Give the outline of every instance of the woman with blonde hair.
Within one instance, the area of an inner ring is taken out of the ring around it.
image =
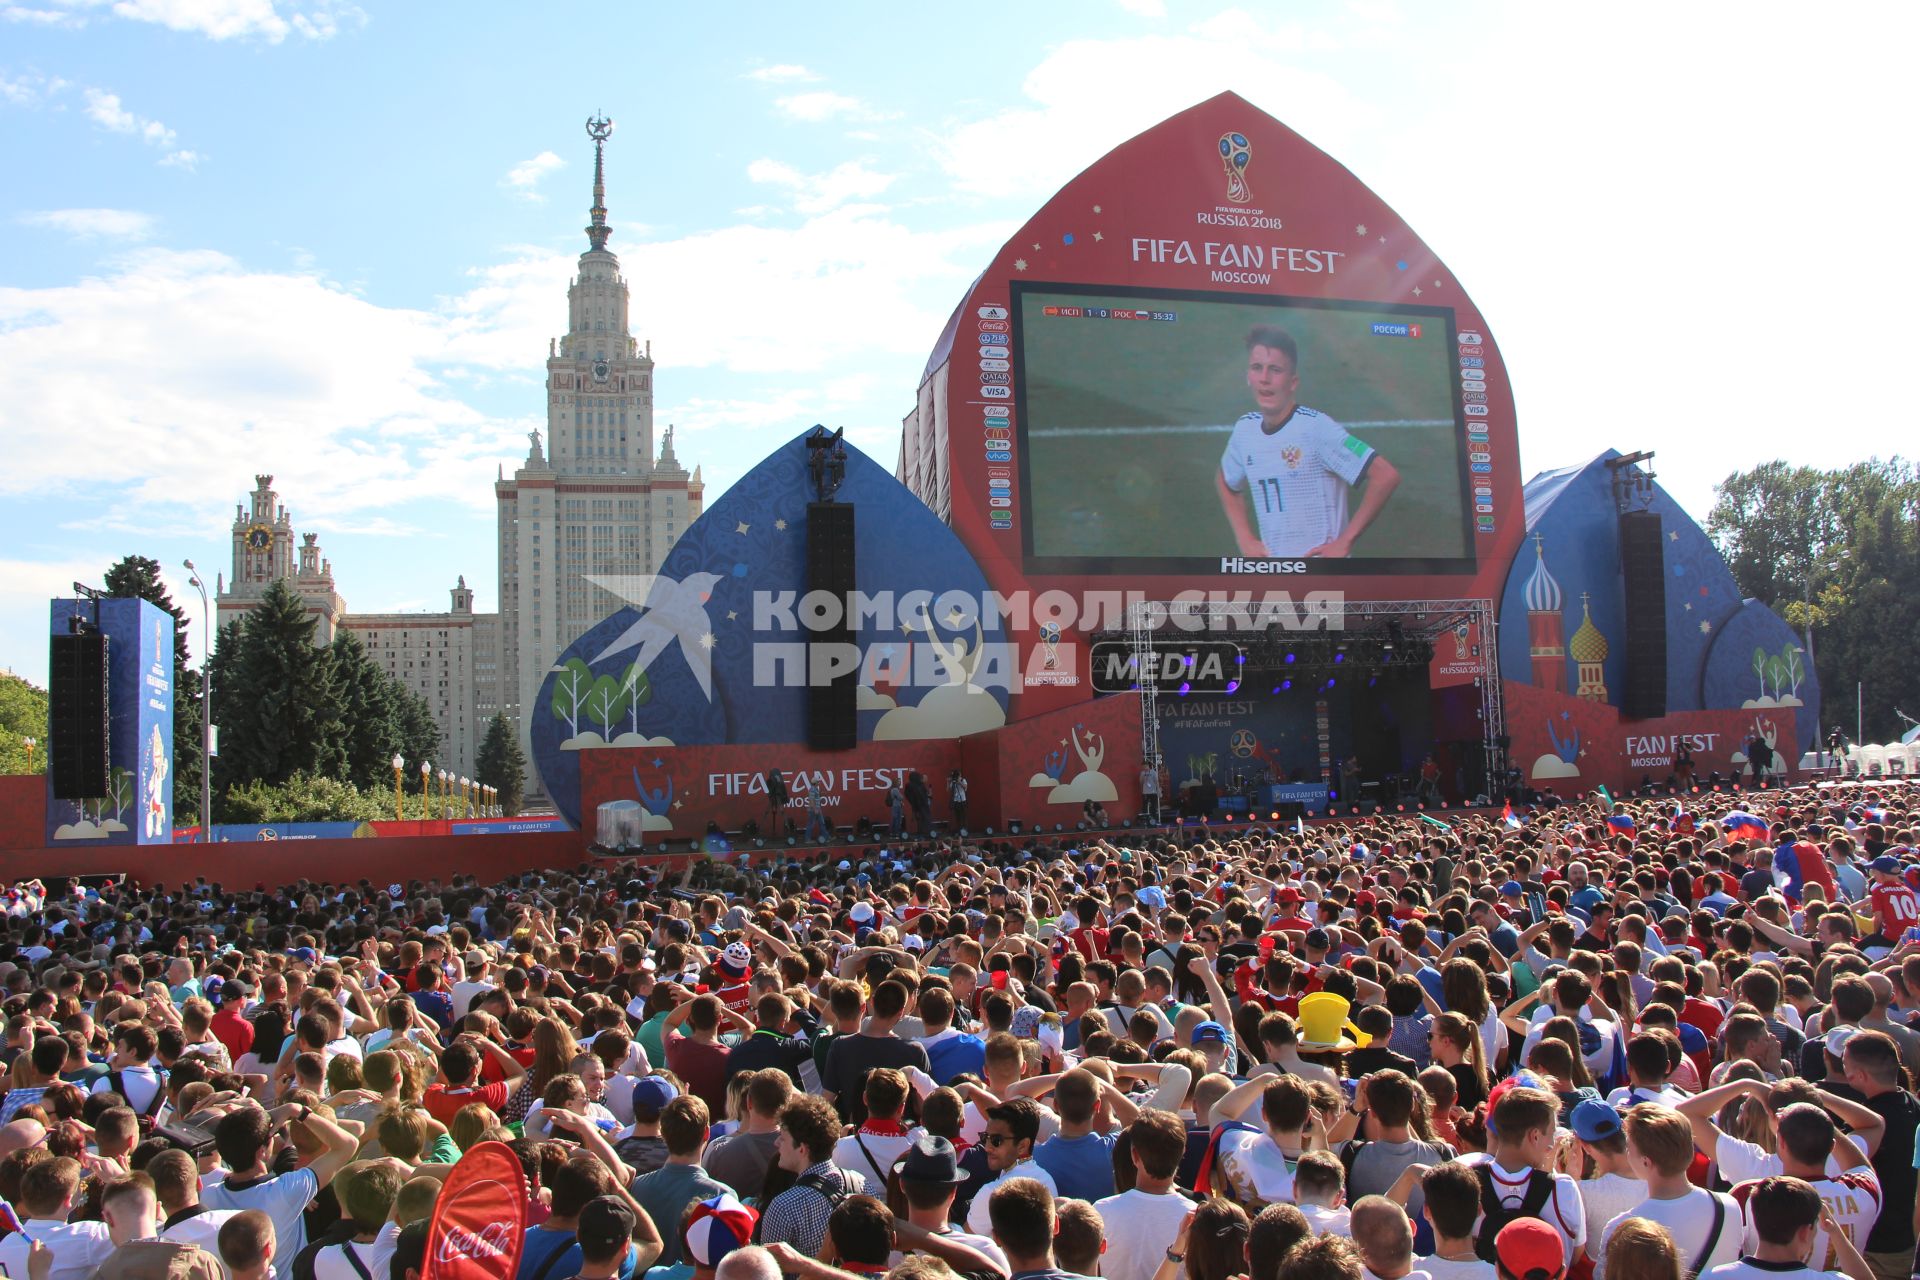
[[[1594,1280],[1683,1280],[1681,1256],[1673,1237],[1664,1226],[1645,1218],[1629,1217],[1619,1223],[1608,1237],[1605,1254],[1605,1273]]]

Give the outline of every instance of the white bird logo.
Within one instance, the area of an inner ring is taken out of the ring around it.
[[[588,661],[595,667],[607,658],[639,645],[635,664],[644,673],[672,641],[679,640],[684,658],[706,697],[711,701],[711,659],[712,631],[704,606],[720,575],[703,571],[688,575],[683,581],[657,575],[607,576],[587,575],[587,580],[645,611],[617,640]]]

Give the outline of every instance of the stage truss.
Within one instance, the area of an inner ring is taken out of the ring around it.
[[[1398,622],[1405,636],[1437,641],[1463,623],[1474,624],[1479,638],[1481,671],[1472,681],[1478,692],[1486,794],[1496,797],[1505,785],[1507,737],[1499,667],[1499,646],[1494,602],[1489,598],[1453,598],[1429,600],[1346,601],[1340,608],[1338,626],[1329,625],[1326,634],[1352,633],[1372,623]],[[1246,626],[1254,607],[1243,601],[1137,601],[1128,613],[1128,641],[1142,671],[1156,635],[1174,626],[1172,619],[1179,617],[1186,623],[1178,630],[1197,639],[1212,636],[1244,639],[1259,633]],[[1142,760],[1155,769],[1161,766],[1157,715],[1159,691],[1155,681],[1141,681]],[[1289,633],[1303,639],[1311,633]]]

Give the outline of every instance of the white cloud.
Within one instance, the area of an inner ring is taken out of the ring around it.
[[[783,162],[764,158],[753,161],[747,168],[750,181],[787,188],[792,192],[794,209],[808,215],[823,213],[854,200],[868,200],[883,193],[895,180],[894,175],[879,173],[860,161],[845,162],[824,173],[808,175]]]
[[[564,167],[567,162],[555,152],[547,150],[512,167],[505,176],[504,182],[524,199],[534,202],[543,202],[547,198],[538,188],[546,176]]]
[[[168,152],[158,163],[164,167],[176,167],[194,171],[203,157],[200,153],[190,150],[182,149]]]
[[[746,73],[746,78],[764,83],[800,83],[816,81],[821,78],[802,64],[775,64],[757,69]]]
[[[22,213],[15,219],[23,225],[58,231],[78,239],[144,240],[150,236],[153,228],[153,217],[143,212],[106,208],[70,208]]]
[[[176,31],[196,33],[214,40],[254,37],[278,44],[292,34],[314,40],[330,39],[345,26],[365,24],[366,13],[344,0],[312,0],[308,2],[273,0],[40,0],[35,4],[12,4],[0,9],[0,19],[46,25],[82,26],[97,14],[160,26]]]
[[[870,107],[860,99],[831,91],[819,90],[776,98],[774,106],[782,113],[793,119],[813,123],[839,118],[862,120],[889,118]]]
[[[1229,10],[1181,34],[1069,41],[1055,48],[1033,68],[1021,85],[1026,102],[975,120],[957,122],[933,140],[941,162],[960,191],[985,197],[1044,197],[1115,146],[1177,112],[1236,86],[1252,101],[1336,155],[1358,134],[1381,117],[1381,110],[1314,64],[1344,41],[1368,39],[1373,29],[1370,21],[1351,31],[1304,28]],[[1117,95],[1087,93],[1087,84],[1126,84],[1130,91]]]
[[[1159,18],[1165,16],[1165,6],[1162,0],[1118,0],[1119,6],[1128,13],[1147,18]]]
[[[112,132],[135,137],[150,145],[171,149],[176,139],[176,132],[159,121],[140,116],[126,109],[119,95],[90,87],[84,93],[86,115],[97,124]]]

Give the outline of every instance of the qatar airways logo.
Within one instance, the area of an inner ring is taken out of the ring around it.
[[[510,1223],[492,1221],[476,1233],[458,1225],[449,1224],[436,1253],[436,1261],[444,1265],[461,1258],[470,1258],[477,1261],[506,1256],[515,1230]]]

